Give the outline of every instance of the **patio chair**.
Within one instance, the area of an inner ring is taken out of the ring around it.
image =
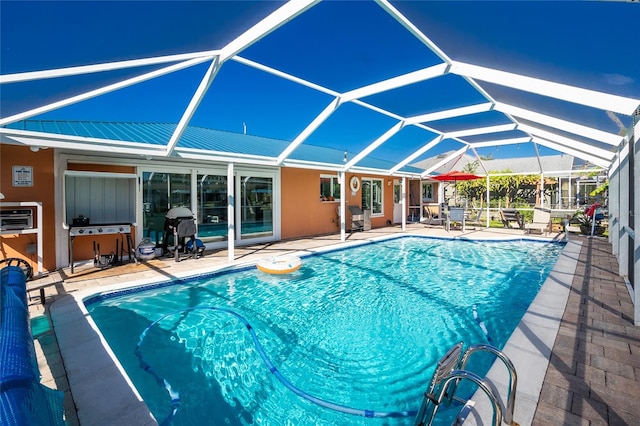
[[[423,206],[424,210],[424,218],[425,218],[423,222],[428,225],[436,224],[437,225],[441,225],[445,222],[443,217],[439,217],[438,214],[433,211],[430,206],[426,205]]]
[[[501,209],[500,212],[501,220],[505,228],[512,228],[511,222],[515,222],[519,229],[524,229],[524,225],[522,217],[518,211],[514,209]]]
[[[465,221],[466,225],[479,226],[483,226],[487,224],[481,222],[481,217],[483,212],[480,208],[475,215],[473,214],[476,212],[470,211],[468,217]]]
[[[525,225],[525,229],[529,235],[532,229],[540,231],[541,235],[544,232],[545,235],[551,231],[551,211],[549,210],[538,207],[535,207],[532,222]]]

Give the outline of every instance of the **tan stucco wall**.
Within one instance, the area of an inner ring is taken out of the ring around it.
[[[54,270],[56,265],[55,248],[55,209],[54,186],[54,149],[42,149],[37,152],[32,152],[28,147],[0,144],[0,191],[5,197],[1,202],[42,202],[43,208],[43,224],[35,224],[37,218],[35,208],[33,212],[34,226],[41,227],[43,235],[43,269],[48,270]],[[37,237],[35,233],[25,235],[2,235],[0,243],[0,259],[15,257],[26,259],[31,265],[37,273],[37,254],[26,254],[27,244],[37,244]],[[13,166],[29,166],[33,168],[33,187],[14,187],[12,174]]]
[[[282,195],[282,238],[287,239],[299,237],[340,232],[340,226],[336,209],[340,207],[340,202],[320,201],[320,174],[335,174],[335,173],[318,170],[285,168],[281,169]],[[393,192],[392,177],[384,178],[384,217],[378,217],[372,218],[372,228],[385,226],[393,217]],[[346,173],[346,205],[361,206],[361,190],[353,196],[349,186],[349,182],[353,174]],[[350,216],[347,208],[347,231],[350,227]],[[363,175],[355,175],[362,179]]]

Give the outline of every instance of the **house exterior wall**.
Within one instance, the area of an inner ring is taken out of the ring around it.
[[[65,170],[135,174],[138,170],[132,165],[103,164],[93,164],[90,156],[86,156],[86,162],[78,161],[56,165],[55,149],[42,149],[34,153],[28,147],[0,144],[1,183],[0,190],[4,195],[3,202],[35,201],[43,204],[43,257],[42,262],[44,271],[51,271],[60,266],[66,266],[67,253],[56,253],[56,249],[66,251],[68,234],[56,220],[56,209],[64,210],[62,195],[56,189],[56,182],[61,180],[64,187],[64,178],[61,174]],[[281,239],[340,233],[340,220],[337,212],[340,206],[340,201],[322,201],[320,197],[320,175],[338,175],[334,172],[311,169],[281,168]],[[37,261],[36,254],[27,253],[27,245],[36,243],[36,234],[20,235],[2,235],[0,247],[0,258],[19,257],[29,261],[37,273]],[[123,243],[120,235],[92,235],[91,238],[78,237],[73,240],[74,261],[93,259],[94,253],[93,243],[100,244],[102,255],[115,251],[116,239]],[[383,179],[383,214],[371,218],[371,228],[386,226],[388,222],[393,220],[393,178],[370,175],[356,174],[357,178]],[[33,168],[33,187],[12,187],[12,166],[29,166]],[[362,188],[353,194],[348,184],[355,174],[347,173],[345,177],[346,206],[361,206]],[[346,217],[346,230],[350,230],[351,216],[347,208]],[[135,245],[136,237],[134,228],[132,237]],[[65,241],[56,241],[56,237]]]
[[[4,196],[3,202],[41,202],[43,207],[42,211],[43,223],[38,225],[35,208],[33,212],[34,226],[41,228],[43,239],[43,254],[42,265],[44,270],[52,270],[56,268],[55,243],[55,206],[54,183],[54,149],[42,149],[37,152],[31,152],[30,147],[0,144],[0,191]],[[37,253],[27,253],[27,245],[36,243],[37,234],[5,234],[0,236],[0,258],[4,259],[15,257],[22,258],[28,261],[34,269],[34,273],[41,272],[37,270]],[[25,166],[32,167],[33,173],[33,185],[28,187],[13,186],[13,166]]]
[[[281,171],[282,229],[282,239],[288,239],[300,237],[327,234],[340,232],[340,221],[337,211],[340,207],[340,201],[321,201],[320,196],[320,175],[335,174],[327,171],[308,169],[284,168]],[[383,186],[383,216],[371,218],[372,228],[386,226],[388,220],[393,220],[393,191],[392,178],[385,176]],[[347,173],[345,177],[346,193],[345,206],[361,206],[361,188],[354,196],[348,184],[352,177],[356,175],[359,179],[370,177],[379,179],[379,176],[371,176]],[[346,229],[350,230],[350,215],[347,207]]]

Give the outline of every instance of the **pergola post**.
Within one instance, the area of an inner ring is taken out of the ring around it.
[[[640,197],[637,193],[638,187],[638,180],[640,177],[640,115],[635,116],[636,122],[630,143],[631,155],[634,161],[634,166],[631,175],[629,191],[629,195],[633,200],[633,210],[629,216],[634,219],[629,221],[633,231],[633,249],[629,254],[631,258],[630,260],[633,264],[632,284],[634,289],[634,324],[640,327],[640,238],[636,232],[640,227]]]
[[[486,218],[486,228],[488,229],[490,226],[490,177],[488,173],[486,176],[486,213],[487,211]]]
[[[235,190],[234,167],[234,163],[228,163],[227,176],[227,195],[228,205],[227,207],[228,211],[227,215],[228,229],[228,260],[233,262],[235,255],[234,251],[235,247],[235,200],[234,196]]]
[[[401,180],[401,200],[402,218],[401,223],[403,233],[406,229],[406,222],[408,213],[407,208],[407,204],[406,200],[407,196],[407,178],[403,177]]]
[[[346,197],[346,181],[345,177],[346,173],[343,171],[338,172],[338,177],[340,184],[340,208],[339,206],[340,212],[339,216],[340,224],[340,230],[341,242],[346,242],[345,219],[345,213],[346,207],[345,209]]]

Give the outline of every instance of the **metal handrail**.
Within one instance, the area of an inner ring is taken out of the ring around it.
[[[492,353],[504,363],[509,373],[509,383],[506,408],[504,410],[505,422],[509,425],[516,426],[519,424],[513,421],[513,415],[515,406],[515,402],[517,383],[517,374],[514,365],[506,355],[499,349],[493,346],[485,344],[480,344],[476,345],[471,345],[465,352],[460,363],[460,369],[464,370],[471,355],[475,353],[483,351]],[[499,402],[502,403],[502,401],[499,397]]]
[[[442,379],[439,393],[433,402],[433,409],[423,412],[423,418],[416,418],[416,424],[431,426],[441,402],[445,396],[447,390],[454,381],[457,383],[462,380],[469,380],[476,384],[479,388],[483,390],[491,402],[493,409],[493,426],[500,426],[502,422],[502,408],[497,397],[493,391],[489,383],[481,378],[476,374],[468,371],[460,370],[454,370]]]

